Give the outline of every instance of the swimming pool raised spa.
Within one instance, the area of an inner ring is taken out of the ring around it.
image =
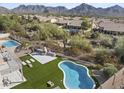
[[[95,88],[95,83],[94,81],[89,74],[89,71],[87,67],[80,65],[68,60],[64,60],[66,61],[63,61],[58,64],[59,68],[63,71],[64,75],[63,83],[64,83],[65,88],[70,89],[91,89]]]

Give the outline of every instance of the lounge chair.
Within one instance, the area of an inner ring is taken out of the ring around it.
[[[33,67],[33,66],[29,60],[26,60],[27,65],[31,68]]]
[[[31,69],[33,66],[32,64],[28,64],[28,65]]]
[[[32,63],[28,60],[26,60],[26,63],[30,64]]]
[[[35,62],[35,60],[31,58],[30,60],[31,62]]]
[[[23,60],[22,65],[26,66],[24,65],[27,65]]]

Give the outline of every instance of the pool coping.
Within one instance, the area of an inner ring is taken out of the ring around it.
[[[60,61],[58,64],[58,67],[61,69],[64,74],[63,83],[66,89],[70,89],[70,88],[66,86],[65,81],[65,73],[61,67],[60,68],[60,64],[66,61],[70,61],[69,62],[74,64],[77,65],[82,66],[87,70],[87,74],[89,77],[94,83],[93,87],[91,88],[94,89],[95,89],[96,85],[95,82],[89,73],[89,69],[85,66],[74,62],[75,61],[67,60],[62,60],[64,61]]]

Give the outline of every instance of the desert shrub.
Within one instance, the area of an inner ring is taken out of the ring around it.
[[[115,52],[117,56],[122,63],[124,62],[124,37],[120,37],[122,38],[119,38],[114,49],[115,49]]]
[[[88,61],[91,62],[95,62],[95,60],[94,56],[95,58],[94,53],[86,53],[82,55],[80,55],[79,59],[82,60]]]
[[[115,75],[113,74],[117,72],[117,68],[112,64],[108,63],[104,65],[106,66],[103,68],[103,70],[104,74],[109,77],[111,77],[113,75]]]
[[[107,58],[108,60],[109,55],[106,49],[102,48],[102,49],[97,50],[95,54],[95,60],[97,63],[102,64],[106,63]]]
[[[63,51],[62,49],[56,41],[52,40],[47,40],[44,45],[45,46],[52,50],[52,51],[59,52],[59,53]]]
[[[113,40],[111,36],[100,34],[98,39],[100,40],[100,44],[105,47],[110,48],[114,47],[112,45],[112,40]]]
[[[99,64],[95,65],[96,64],[92,65],[88,65],[86,66],[90,69],[95,69],[100,70],[102,67],[103,66]]]
[[[89,41],[83,38],[79,35],[74,35],[76,36],[72,36],[70,42],[69,43],[71,47],[76,47],[84,51],[85,52],[91,52],[92,50],[92,46]]]
[[[97,32],[93,32],[90,37],[93,39],[97,39],[98,38],[100,34]]]
[[[81,54],[81,52],[79,48],[75,47],[69,47],[71,48],[67,48],[63,51],[65,51],[65,55],[72,56],[77,56]]]

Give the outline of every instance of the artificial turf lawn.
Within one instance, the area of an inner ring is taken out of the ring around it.
[[[47,89],[52,87],[47,87],[47,81],[51,80],[55,85],[53,85],[55,86],[51,88],[53,88],[57,86],[61,87],[59,88],[64,88],[63,81],[63,72],[58,68],[58,64],[61,60],[62,62],[62,58],[58,58],[50,62],[45,64],[41,64],[41,63],[37,61],[33,63],[32,62],[33,68],[29,68],[28,66],[23,66],[23,71],[24,77],[25,77],[27,81],[18,85],[12,88],[15,89]],[[28,59],[33,58],[29,55],[19,58],[23,61],[26,61]]]

